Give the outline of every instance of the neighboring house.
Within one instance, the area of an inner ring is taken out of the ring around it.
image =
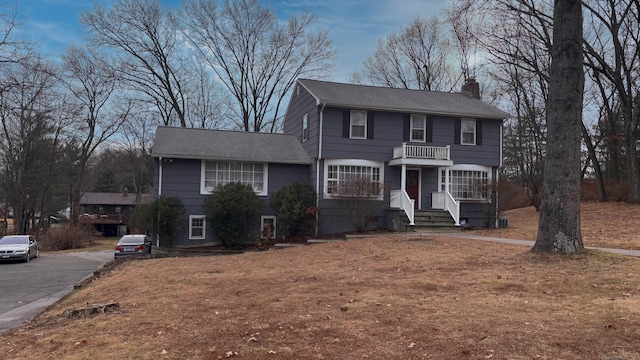
[[[88,192],[83,194],[80,201],[80,212],[79,223],[92,225],[97,232],[101,233],[105,236],[121,236],[129,233],[129,218],[132,211],[138,203],[150,203],[153,198],[153,194],[142,194],[141,199],[137,200],[135,194],[129,194],[126,188],[122,193],[108,193]]]
[[[284,120],[284,134],[267,134],[158,127],[152,154],[156,159],[155,195],[179,196],[187,208],[188,233],[176,240],[176,244],[188,246],[215,241],[215,236],[208,231],[201,206],[203,198],[217,184],[240,180],[252,184],[257,194],[268,200],[269,195],[294,181],[309,180],[318,192],[318,235],[353,231],[338,200],[349,187],[348,182],[355,178],[367,180],[384,190],[377,200],[381,205],[375,226],[379,228],[403,229],[404,222],[413,225],[423,210],[435,210],[449,215],[452,225],[484,226],[491,210],[489,186],[497,180],[502,157],[502,122],[509,114],[478,100],[478,83],[470,82],[464,85],[470,94],[397,89],[300,79],[293,91]],[[275,214],[266,200],[260,223],[273,221]]]

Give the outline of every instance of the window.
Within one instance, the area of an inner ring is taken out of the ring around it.
[[[449,179],[450,191],[453,197],[458,200],[488,200],[489,184],[491,179],[490,174],[490,168],[482,166],[470,165],[458,165],[450,168],[449,173]],[[441,192],[445,192],[445,168],[439,168],[439,188]]]
[[[464,119],[464,117],[461,121],[461,138],[460,143],[463,145],[476,145],[476,119]]]
[[[410,133],[410,141],[419,142],[426,142],[426,115],[411,115],[410,128],[411,126]]]
[[[375,199],[382,200],[383,194],[383,181],[384,177],[383,164],[378,162],[361,160],[327,160],[325,163],[325,197],[329,198],[341,196],[368,197]]]
[[[276,216],[261,216],[261,226],[260,239],[276,239]]]
[[[198,239],[205,239],[206,227],[206,217],[203,215],[190,215],[189,218],[189,239],[197,240]]]
[[[214,190],[218,185],[222,185],[233,182],[239,182],[243,184],[250,185],[259,196],[267,196],[267,177],[268,166],[264,163],[240,162],[210,161],[202,161],[201,194],[207,194]]]
[[[302,127],[302,142],[307,141],[309,137],[308,115],[309,114],[306,114],[303,116]]]
[[[367,111],[360,111],[352,110],[350,113],[350,138],[359,139],[367,139]]]

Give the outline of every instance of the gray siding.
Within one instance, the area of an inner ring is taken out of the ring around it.
[[[387,162],[392,159],[394,147],[400,146],[404,140],[405,127],[404,118],[410,113],[380,112],[374,112],[374,130],[372,139],[352,139],[343,136],[343,112],[350,109],[336,108],[324,108],[323,159],[358,159]],[[500,163],[500,132],[501,120],[482,120],[482,144],[473,146],[454,144],[456,136],[461,136],[455,133],[455,123],[458,119],[454,117],[432,116],[433,125],[430,143],[415,143],[434,146],[451,146],[453,164],[474,164],[497,167]],[[320,222],[320,232],[326,234],[354,231],[338,201],[327,199],[321,199],[320,204],[322,218]],[[432,206],[432,192],[438,191],[438,172],[436,167],[422,167],[420,208],[429,210]],[[389,190],[400,189],[401,167],[387,167],[385,169],[385,184],[386,190],[385,199],[381,207],[380,220],[376,225],[382,227],[386,226],[385,211],[389,203]],[[461,206],[461,217],[466,219],[474,226],[484,226],[488,203],[469,203],[463,202]],[[324,165],[320,167],[320,187],[318,191],[322,197],[324,181]],[[314,169],[312,176],[316,177]]]
[[[403,114],[399,113],[383,112],[374,112],[374,124],[373,139],[351,139],[347,137],[343,137],[343,112],[350,109],[336,108],[325,108],[323,120],[324,125],[323,136],[323,158],[328,159],[339,159],[343,158],[372,160],[375,161],[387,161],[391,160],[393,154],[392,149],[401,145],[402,141],[403,127]]]
[[[207,230],[205,240],[189,240],[188,235],[188,221],[190,215],[204,215],[202,203],[206,195],[200,194],[201,160],[195,160],[174,159],[170,162],[163,162],[162,195],[179,197],[183,202],[186,211],[184,217],[185,228],[184,232],[180,233],[174,241],[174,246],[194,246],[206,244],[217,243],[218,241],[209,224],[206,225]],[[276,164],[268,164],[268,196],[259,198],[263,201],[263,206],[245,240],[250,241],[255,240],[258,236],[260,215],[274,215],[275,211],[269,207],[269,199],[271,195],[293,182],[309,179],[310,166],[306,165]],[[158,190],[158,171],[156,171],[155,189]]]
[[[319,128],[319,114],[315,99],[304,87],[300,86],[300,91],[298,95],[296,90],[292,91],[292,95],[285,116],[283,127],[284,133],[295,135],[298,140],[301,141],[304,149],[312,159],[317,157],[318,150]],[[309,140],[302,142],[302,121],[304,114],[308,114],[309,128]]]
[[[500,166],[500,158],[501,152],[500,145],[500,129],[502,125],[502,120],[482,120],[482,145],[454,145],[454,125],[453,121],[446,122],[448,126],[439,130],[437,133],[452,134],[447,138],[450,138],[451,150],[451,157],[455,164],[473,164],[489,166]]]

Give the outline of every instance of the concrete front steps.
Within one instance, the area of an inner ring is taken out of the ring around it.
[[[455,226],[455,222],[449,213],[443,210],[416,210],[414,214],[414,226],[411,227],[412,230],[418,232],[444,232],[461,231],[461,226]]]

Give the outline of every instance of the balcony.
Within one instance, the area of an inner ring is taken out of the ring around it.
[[[393,157],[389,164],[390,166],[403,165],[426,166],[449,166],[453,165],[450,156],[450,146],[441,147],[433,146],[411,145],[404,143],[402,145],[393,149]]]

